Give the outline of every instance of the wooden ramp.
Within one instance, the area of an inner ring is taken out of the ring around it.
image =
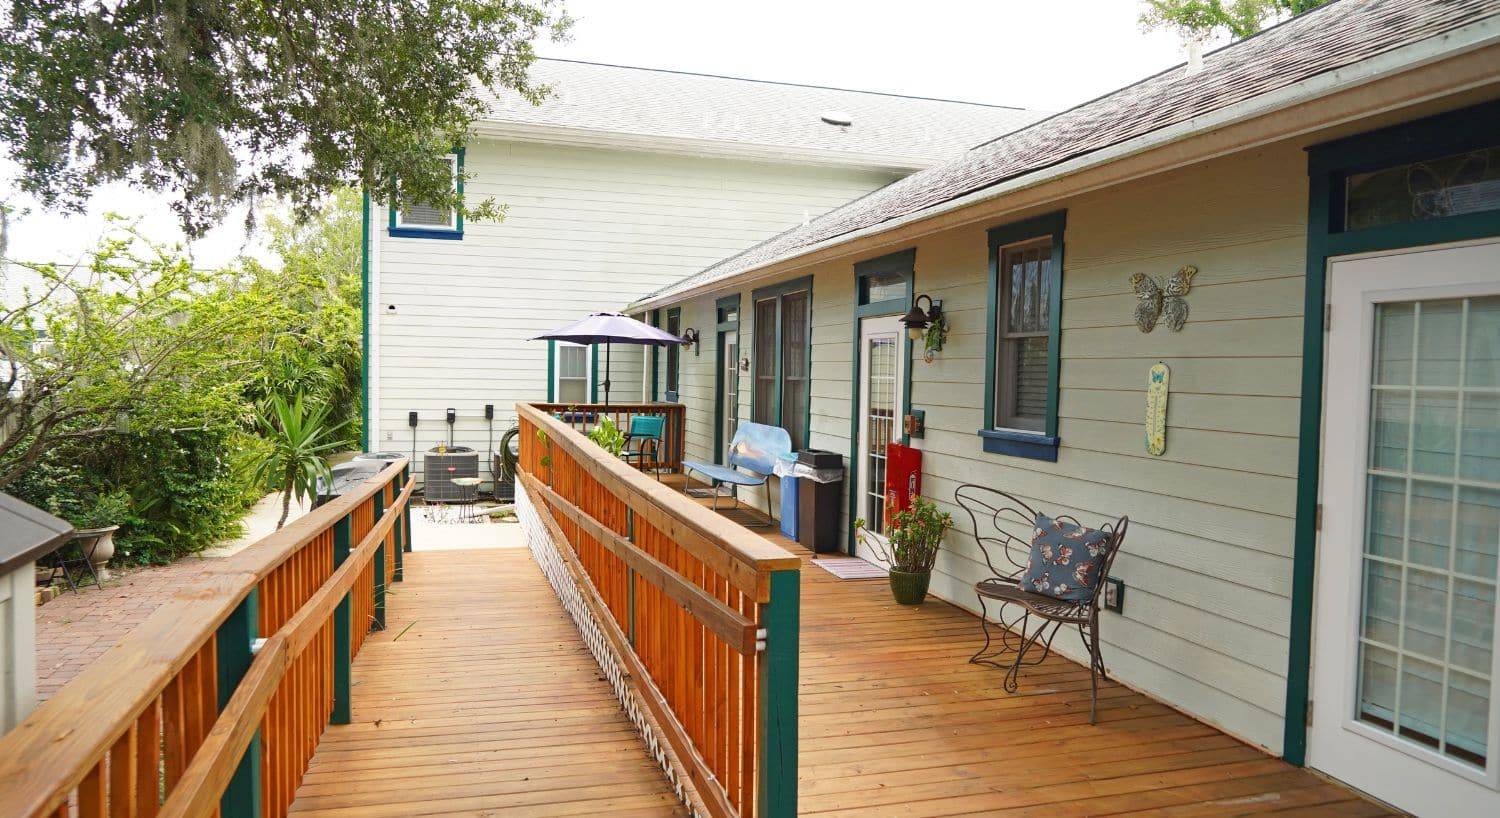
[[[353,724],[328,727],[290,811],[298,816],[504,815],[509,816],[617,815],[672,816],[683,814],[661,771],[652,761],[536,564],[524,548],[408,553],[404,581],[391,589],[389,628],[370,636],[354,665]]]

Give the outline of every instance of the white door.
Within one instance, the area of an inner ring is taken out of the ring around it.
[[[1487,242],[1332,261],[1329,268],[1330,316],[1326,369],[1321,531],[1318,548],[1309,764],[1405,810],[1424,816],[1500,815],[1500,663],[1495,646],[1500,550],[1500,243]]]
[[[723,391],[720,397],[721,426],[723,434],[723,445],[718,455],[720,463],[737,429],[739,409],[738,332],[726,332],[721,334],[722,344],[721,360]]]
[[[903,339],[904,329],[896,316],[865,318],[861,323],[860,346],[859,427],[856,517],[865,520],[865,535],[883,540],[887,522],[884,517],[884,494],[887,444],[899,439],[903,399],[905,357]],[[856,555],[870,559],[876,557],[871,547],[856,547]]]

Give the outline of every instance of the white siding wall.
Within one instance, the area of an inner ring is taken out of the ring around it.
[[[1106,613],[1102,628],[1106,664],[1119,679],[1277,753],[1282,742],[1295,482],[1306,203],[1305,159],[1297,146],[1277,146],[1057,204],[1066,211],[1059,459],[1054,463],[984,453],[975,431],[982,426],[987,282],[986,229],[1017,219],[943,232],[917,244],[915,291],[943,300],[953,330],[935,363],[913,362],[913,407],[926,409],[924,491],[969,526],[952,500],[959,483],[974,482],[1013,492],[1044,509],[1099,522],[1126,513],[1133,523],[1113,573],[1128,585],[1124,615]],[[787,279],[814,273],[813,446],[850,451],[853,260],[795,271]],[[1187,263],[1200,268],[1188,298],[1192,315],[1184,331],[1141,334],[1133,325],[1129,277],[1137,271],[1164,278]],[[985,575],[974,540],[962,530],[948,539],[933,580],[933,594],[975,610],[972,583]],[[1159,359],[1173,367],[1166,455],[1152,458],[1143,451],[1144,385],[1148,368]],[[741,344],[753,351],[748,291]],[[1076,637],[1060,636],[1061,649],[1074,657],[1083,654]],[[712,410],[712,369],[707,369],[709,409],[689,415],[691,425]],[[721,293],[693,302],[685,312],[699,313]]]
[[[503,223],[467,223],[462,241],[388,237],[386,208],[373,206],[372,296],[373,392],[378,415],[372,425],[372,447],[410,452],[413,444],[406,413],[414,409],[421,416],[415,443],[418,454],[445,436],[444,408],[458,409],[456,442],[486,452],[490,441],[482,413],[486,402],[496,405],[495,437],[512,424],[515,401],[546,399],[547,347],[525,339],[599,309],[612,309],[746,247],[759,240],[893,180],[888,173],[479,140],[466,147],[466,170],[477,176],[465,186],[470,198],[492,197],[509,208]],[[623,402],[640,400],[642,357],[639,350],[615,348],[612,398]],[[684,315],[683,327],[695,327],[712,339],[712,304],[705,316]]]

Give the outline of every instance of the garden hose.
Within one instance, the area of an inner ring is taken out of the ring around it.
[[[506,431],[501,437],[499,449],[501,465],[500,480],[514,481],[518,470],[518,455],[512,451],[511,443],[519,436],[521,429],[517,426]]]

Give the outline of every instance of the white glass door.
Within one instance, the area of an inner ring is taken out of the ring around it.
[[[900,427],[903,399],[905,357],[902,326],[896,316],[865,318],[861,323],[860,346],[859,430],[856,516],[865,520],[865,531],[868,536],[883,537],[887,524],[884,515],[884,489],[886,473],[886,450],[889,443],[900,439]],[[859,556],[872,558],[871,549],[855,549]]]
[[[721,426],[723,434],[723,445],[721,449],[727,448],[737,429],[739,411],[738,332],[725,332],[720,334],[721,342],[722,392],[720,399]],[[718,454],[721,463],[725,452],[721,450]]]
[[[1333,261],[1329,270],[1330,310],[1324,428],[1323,525],[1319,543],[1310,764],[1407,811],[1422,815],[1500,815],[1500,707],[1497,703],[1496,590],[1500,580],[1500,244],[1485,243]]]

